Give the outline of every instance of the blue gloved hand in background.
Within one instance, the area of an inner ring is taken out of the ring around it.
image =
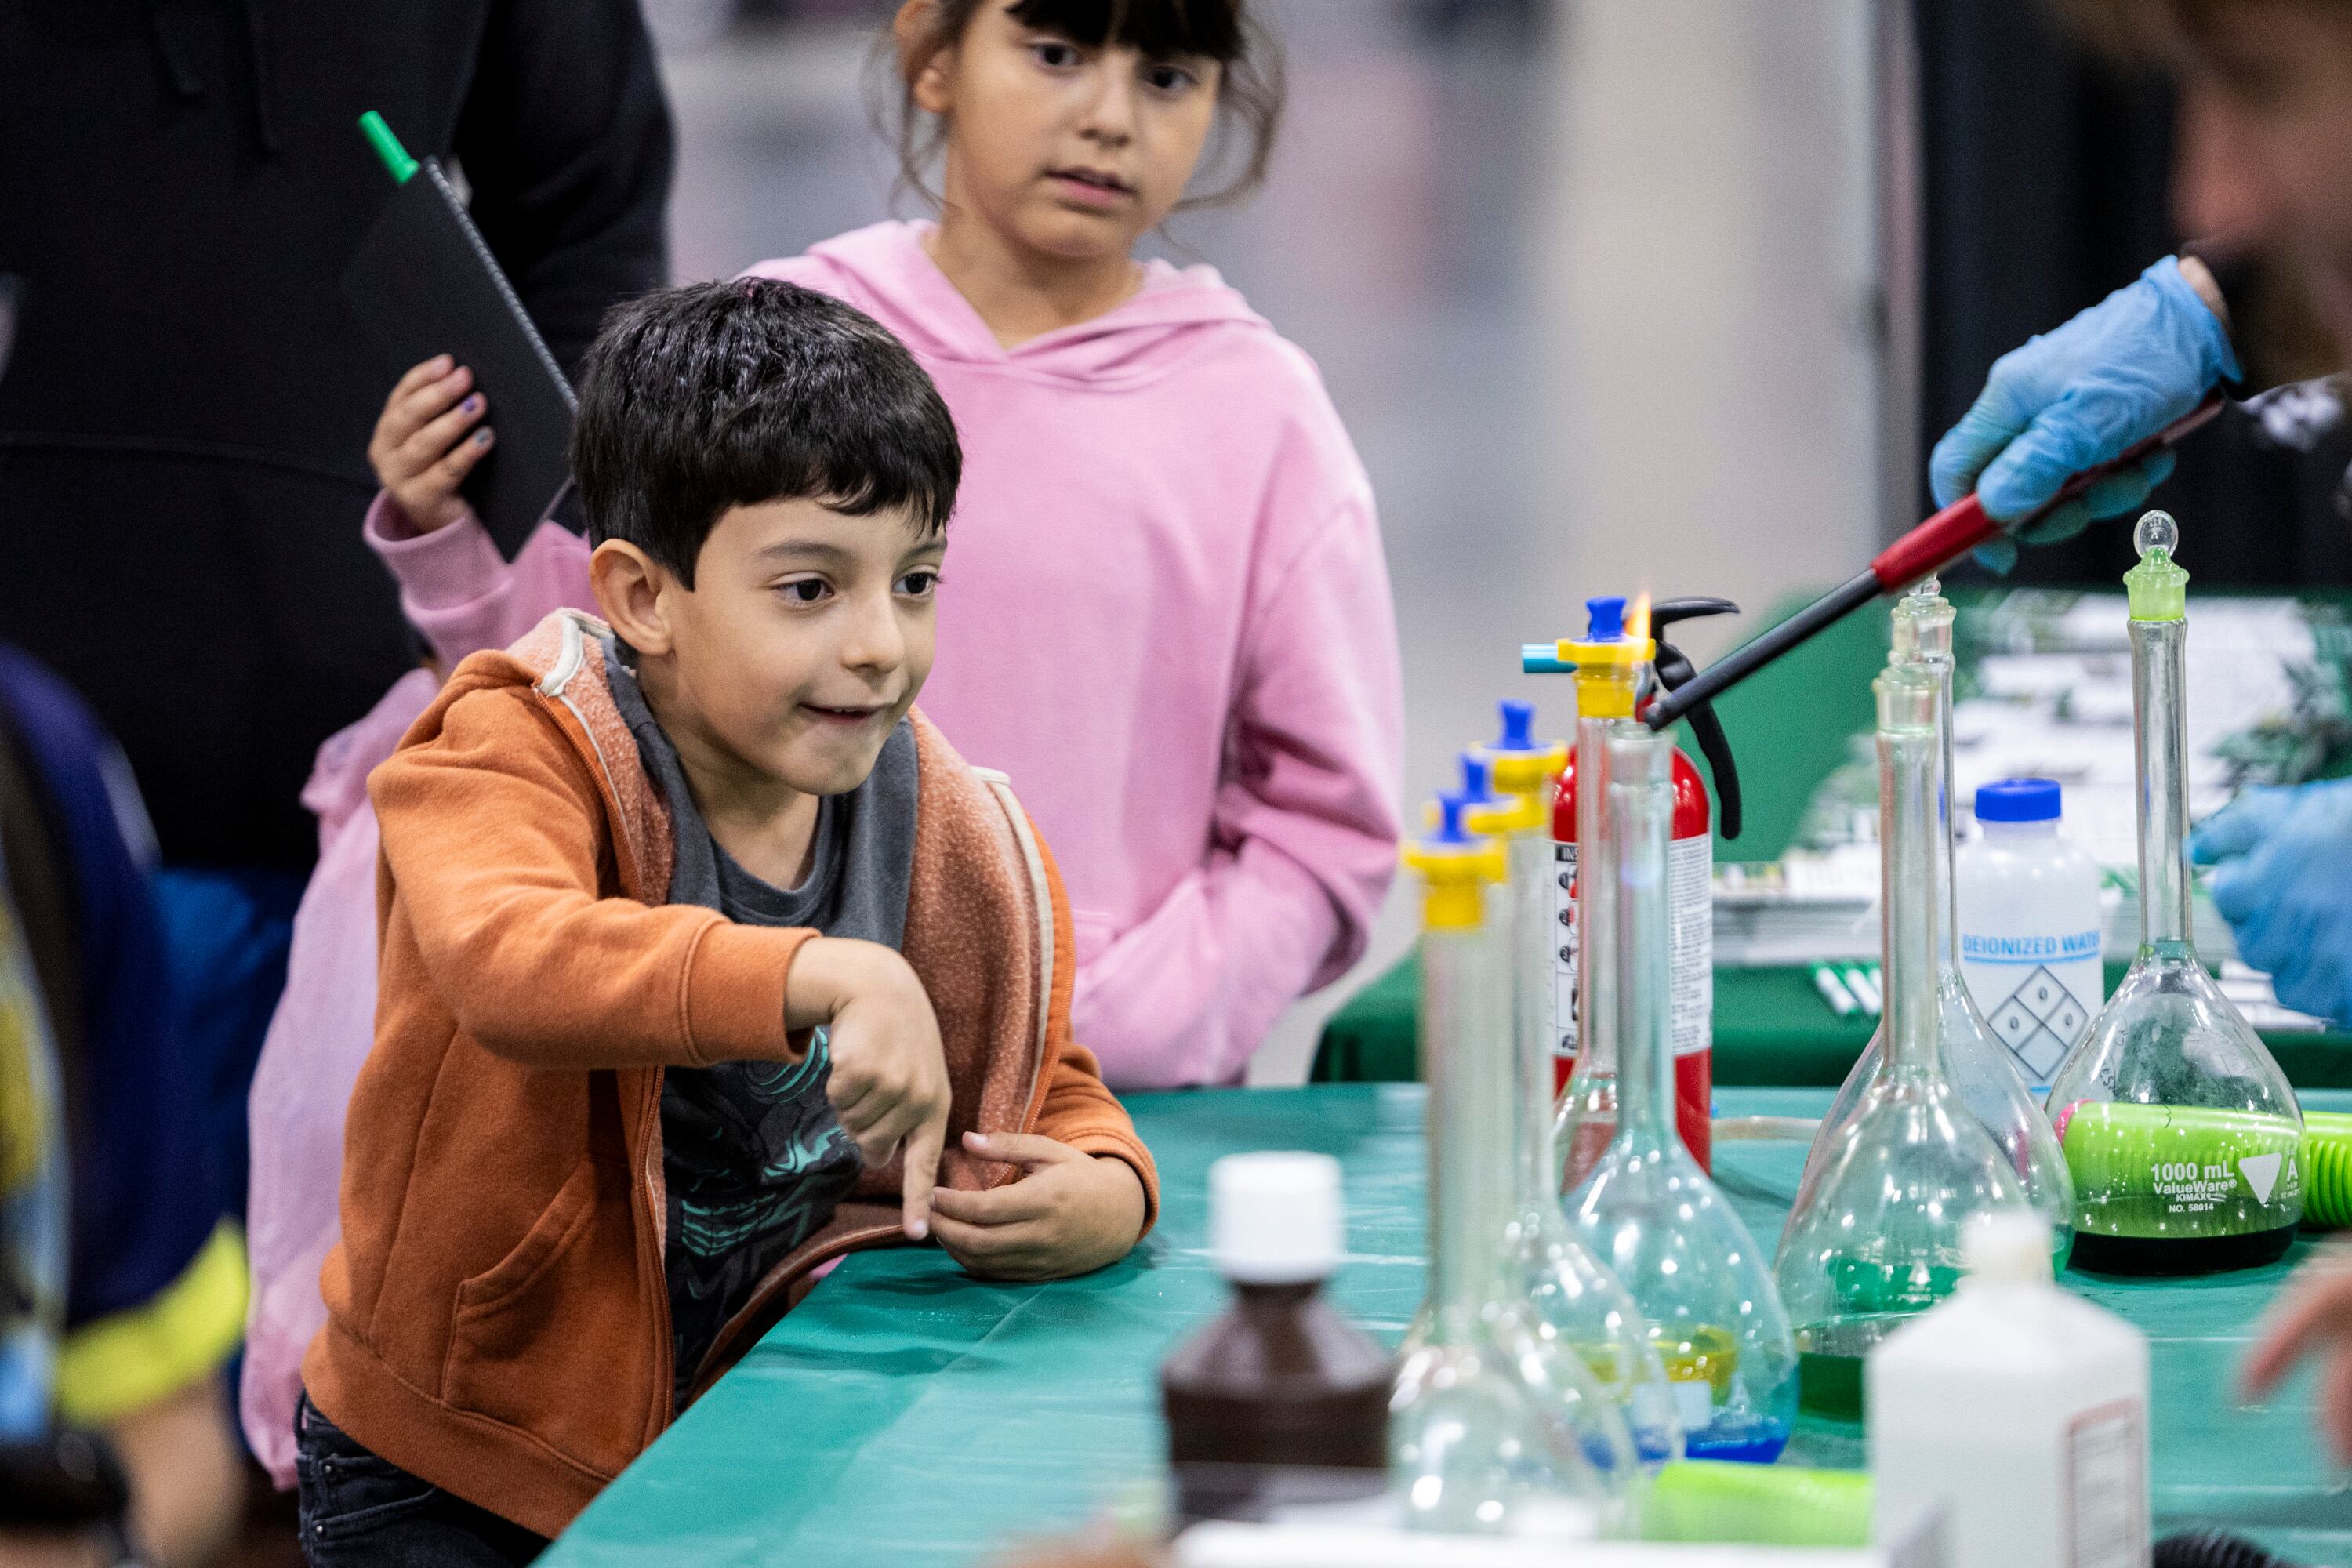
[[[2190,850],[2197,862],[2220,866],[2209,885],[2216,910],[2230,923],[2243,961],[2272,974],[2277,997],[2289,1007],[2340,1022],[2352,1022],[2352,778],[2287,788],[2253,787],[2195,829]]]
[[[1931,487],[1938,507],[1948,506],[1974,489],[1995,521],[2019,519],[2047,500],[2073,474],[2110,460],[2191,410],[2220,379],[2239,377],[2238,361],[2221,321],[2181,274],[2178,260],[2168,256],[2147,268],[2138,279],[2050,333],[2036,336],[1995,362],[1977,402],[1935,447],[1930,462]],[[2019,536],[2034,544],[2072,537],[2093,520],[2135,509],[2172,469],[2175,456],[2167,451],[2097,484]],[[2002,574],[2014,563],[2018,547],[2004,538],[1979,548],[1978,560]]]

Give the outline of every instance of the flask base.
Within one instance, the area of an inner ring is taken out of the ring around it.
[[[2201,1237],[2153,1237],[2109,1236],[2084,1228],[2076,1229],[2068,1267],[2079,1271],[2136,1277],[2186,1277],[2258,1267],[2278,1260],[2290,1247],[2299,1226],[2292,1225],[2266,1230]]]

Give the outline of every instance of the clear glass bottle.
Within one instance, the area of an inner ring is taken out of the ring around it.
[[[2200,963],[2191,940],[2185,718],[2186,572],[2171,560],[2178,529],[2166,512],[2143,515],[2134,539],[2142,559],[2124,578],[2129,596],[2137,763],[2141,941],[2135,962],[2087,1034],[2053,1075],[2049,1102],[2077,1192],[2075,1268],[2124,1274],[2185,1275],[2259,1265],[2277,1258],[2292,1242],[2303,1208],[2300,1105],[2273,1057]]]
[[[1560,644],[1561,656],[1574,659],[1578,704],[1574,946],[1577,964],[1575,998],[1578,1042],[1575,1066],[1557,1107],[1554,1144],[1559,1169],[1558,1191],[1564,1194],[1580,1184],[1616,1133],[1619,1115],[1619,1070],[1613,983],[1614,946],[1613,847],[1609,816],[1609,737],[1620,721],[1633,719],[1651,677],[1655,647],[1644,625],[1618,623],[1622,599],[1596,599],[1587,602],[1593,617],[1586,640]]]
[[[1943,758],[1936,721],[1942,683],[1933,668],[1913,664],[1890,666],[1874,680],[1880,764],[1885,1060],[1863,1091],[1855,1114],[1826,1148],[1816,1148],[1781,1238],[1774,1276],[1801,1352],[1805,1408],[1849,1419],[1862,1415],[1864,1358],[1877,1342],[1950,1293],[1963,1271],[1963,1226],[1980,1214],[2026,1207],[2025,1185],[1945,1074],[1937,977],[1946,903],[1934,874]]]
[[[1538,1332],[1570,1346],[1604,1390],[1619,1403],[1643,1463],[1653,1467],[1682,1455],[1683,1440],[1663,1362],[1630,1292],[1590,1251],[1569,1226],[1558,1200],[1552,1106],[1552,847],[1548,788],[1566,762],[1566,745],[1532,742],[1532,715],[1525,704],[1506,702],[1501,741],[1465,753],[1465,795],[1483,797],[1468,806],[1467,826],[1502,840],[1506,855],[1507,942],[1512,968],[1515,1211],[1507,1243]]]
[[[1463,796],[1445,796],[1437,830],[1407,849],[1407,861],[1424,877],[1421,1032],[1428,1085],[1431,1286],[1420,1342],[1405,1355],[1389,1412],[1390,1482],[1407,1522],[1415,1528],[1482,1533],[1612,1535],[1631,1528],[1642,1467],[1622,1414],[1568,1345],[1541,1336],[1518,1286],[1508,1241],[1517,1205],[1512,1130],[1517,1117],[1510,1038],[1513,990],[1499,921],[1489,917],[1488,891],[1506,873],[1500,846],[1466,831]]]
[[[1895,606],[1890,666],[1917,665],[1935,672],[1939,683],[1936,719],[1940,763],[1930,878],[1938,921],[1935,988],[1943,1070],[1969,1110],[1987,1130],[2023,1183],[2029,1200],[2056,1237],[2055,1267],[2063,1268],[2072,1237],[2074,1194],[2071,1178],[2054,1131],[1973,998],[1959,967],[1954,857],[1953,764],[1954,608],[1932,576],[1916,587]],[[1886,1028],[1882,1025],[1845,1079],[1808,1153],[1807,1176],[1822,1167],[1825,1154],[1859,1112],[1863,1093],[1885,1063]]]
[[[1611,893],[1617,936],[1596,1021],[1607,1020],[1618,1063],[1619,1112],[1614,1135],[1568,1204],[1570,1220],[1585,1241],[1626,1286],[1650,1326],[1674,1391],[1689,1458],[1770,1462],[1786,1445],[1797,1404],[1797,1349],[1761,1250],[1681,1140],[1677,1128],[1671,991],[1671,930],[1667,857],[1673,811],[1669,742],[1636,721],[1615,724],[1607,740],[1612,846]]]

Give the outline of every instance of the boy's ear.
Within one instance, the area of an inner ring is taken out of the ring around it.
[[[678,586],[674,576],[635,544],[613,538],[599,544],[591,556],[590,570],[592,588],[605,620],[624,641],[641,653],[661,656],[670,651],[672,637],[667,616],[667,593]]]
[[[948,80],[956,41],[927,49],[923,47],[940,25],[937,0],[904,0],[895,16],[892,31],[901,74],[917,106],[933,114],[944,114],[948,108]]]

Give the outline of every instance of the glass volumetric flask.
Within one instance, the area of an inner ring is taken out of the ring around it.
[[[1774,1275],[1803,1357],[1803,1402],[1808,1409],[1849,1418],[1861,1415],[1864,1358],[1879,1341],[1949,1294],[1964,1270],[1963,1226],[1979,1215],[2027,1207],[2024,1183],[1945,1074],[1937,982],[1945,906],[1934,875],[1943,757],[1936,723],[1941,678],[1928,666],[1892,665],[1875,679],[1880,785],[1885,1060],[1864,1089],[1854,1114],[1827,1147],[1816,1147],[1782,1237]]]
[[[2294,1092],[2265,1047],[2200,963],[2191,940],[2185,716],[2186,572],[2171,560],[2178,531],[2169,515],[2155,510],[2142,516],[2134,540],[2142,559],[2124,578],[2129,596],[2137,771],[2141,941],[2134,963],[2085,1036],[2054,1074],[2048,1101],[2077,1194],[2075,1267],[2115,1273],[2177,1276],[2259,1265],[2277,1258],[2290,1244],[2302,1214],[2301,1114]]]
[[[1514,1208],[1507,1245],[1538,1332],[1569,1345],[1622,1411],[1642,1459],[1652,1468],[1681,1455],[1682,1438],[1664,1364],[1629,1291],[1590,1251],[1569,1226],[1559,1203],[1552,1113],[1552,846],[1548,799],[1550,784],[1565,763],[1566,745],[1532,741],[1532,710],[1525,703],[1504,702],[1500,740],[1465,753],[1463,763],[1468,828],[1501,839],[1506,852],[1505,931],[1513,984],[1512,1054]]]
[[[1516,1209],[1512,1130],[1517,1112],[1510,1039],[1512,989],[1504,940],[1488,910],[1488,889],[1506,875],[1501,846],[1465,830],[1463,796],[1445,797],[1437,830],[1406,850],[1406,861],[1424,877],[1421,1035],[1428,1085],[1431,1291],[1416,1343],[1404,1357],[1389,1412],[1390,1482],[1408,1522],[1418,1528],[1454,1531],[1592,1536],[1628,1529],[1642,1468],[1623,1416],[1568,1344],[1544,1336],[1517,1283],[1510,1237]]]
[[[1636,721],[1615,725],[1608,741],[1612,886],[1605,896],[1615,919],[1613,1041],[1620,1094],[1616,1130],[1588,1176],[1567,1201],[1570,1219],[1589,1246],[1625,1285],[1649,1324],[1674,1391],[1689,1458],[1769,1462],[1786,1445],[1797,1404],[1797,1353],[1790,1325],[1758,1245],[1678,1136],[1672,1019],[1668,847],[1672,810],[1670,744]]]
[[[1935,972],[1936,1013],[1944,1073],[1964,1103],[1992,1138],[2023,1184],[2028,1200],[2056,1237],[2054,1267],[2063,1268],[2072,1237],[2074,1196],[2068,1168],[2053,1127],[1969,991],[1958,963],[1957,905],[1953,870],[1953,607],[1931,576],[1897,602],[1894,611],[1890,666],[1916,665],[1934,672],[1939,684],[1935,724],[1940,762],[1930,882],[1938,926]],[[1882,1024],[1841,1088],[1807,1157],[1807,1178],[1824,1167],[1826,1154],[1859,1112],[1864,1092],[1884,1066],[1887,1028]]]

